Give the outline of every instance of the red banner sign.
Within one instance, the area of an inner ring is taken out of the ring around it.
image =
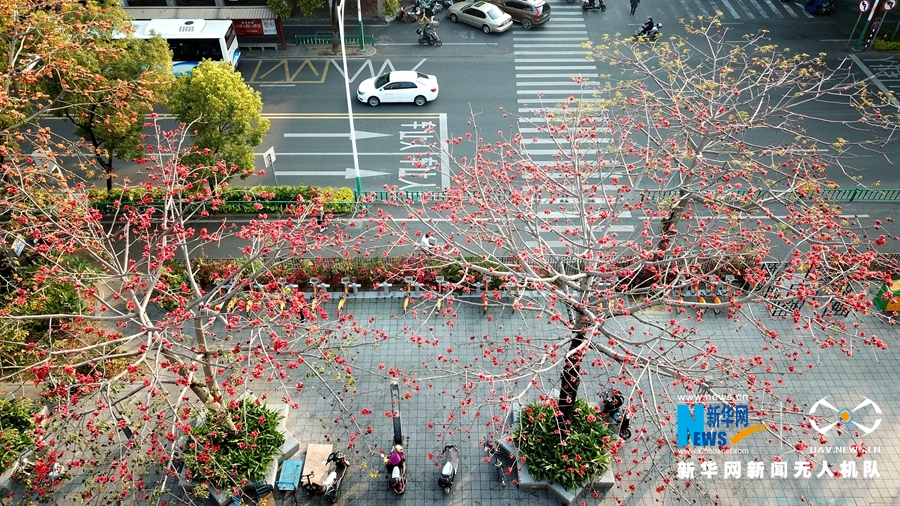
[[[233,20],[236,35],[241,36],[248,35],[252,36],[267,35],[276,35],[277,33],[276,27],[274,19],[240,19],[238,20]]]

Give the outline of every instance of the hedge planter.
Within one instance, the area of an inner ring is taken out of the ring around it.
[[[570,505],[587,486],[595,488],[609,488],[612,484],[612,476],[610,472],[610,452],[615,437],[600,417],[596,409],[582,400],[576,400],[575,411],[570,427],[562,427],[554,402],[539,402],[528,405],[521,409],[511,443],[515,446],[510,453],[516,456],[518,467],[518,485],[523,488],[546,488],[560,500]]]
[[[266,479],[273,462],[277,465],[277,460],[286,441],[282,424],[283,414],[259,403],[253,397],[240,400],[231,401],[225,408],[225,414],[237,429],[236,433],[231,432],[226,421],[207,413],[183,440],[183,459],[185,474],[181,480],[184,488],[197,487],[198,478],[202,477],[201,485],[208,485],[208,489],[215,496],[245,482],[256,482]],[[196,495],[205,495],[206,489],[201,492],[195,489]]]

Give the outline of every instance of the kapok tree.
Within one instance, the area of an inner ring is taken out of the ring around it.
[[[143,182],[121,181],[123,193],[141,195],[132,202],[125,198],[101,205],[88,197],[87,185],[62,171],[48,170],[28,157],[11,155],[4,163],[3,214],[19,236],[28,239],[42,280],[4,295],[10,304],[43,297],[46,287],[65,282],[85,295],[87,306],[77,312],[46,314],[0,313],[0,324],[5,328],[23,321],[50,321],[50,332],[17,347],[26,350],[16,368],[7,364],[2,381],[27,381],[45,389],[46,402],[54,402],[50,427],[40,440],[39,469],[59,462],[85,480],[66,485],[66,496],[99,504],[118,503],[145,504],[176,489],[175,468],[185,433],[190,445],[190,420],[204,413],[237,434],[241,429],[226,416],[240,395],[254,392],[261,402],[280,402],[296,408],[303,385],[288,373],[309,368],[306,377],[340,388],[352,375],[351,366],[342,359],[342,346],[368,335],[367,325],[356,325],[351,314],[344,313],[339,322],[328,319],[323,298],[315,302],[284,279],[296,259],[349,255],[352,242],[340,230],[319,231],[325,200],[299,201],[280,216],[248,215],[246,221],[192,224],[222,204],[228,185],[220,184],[211,189],[202,175],[210,168],[182,163],[186,134],[160,131],[153,121],[158,135],[150,141],[155,147],[141,160],[148,178]],[[204,247],[235,261],[218,264],[202,257]],[[45,494],[48,481],[36,483],[31,494]],[[226,179],[232,174],[224,163],[215,170]],[[215,466],[215,447],[204,456]],[[51,155],[54,142],[40,147]],[[242,476],[237,473],[233,486],[240,487]]]
[[[774,423],[778,402],[794,402],[758,375],[774,371],[787,376],[802,372],[795,362],[811,345],[846,355],[863,346],[884,347],[882,340],[858,335],[852,322],[871,307],[870,283],[880,284],[889,274],[871,268],[886,237],[868,238],[865,225],[842,218],[840,203],[832,199],[826,170],[841,169],[844,150],[878,146],[844,140],[854,128],[876,131],[886,125],[875,104],[854,99],[865,95],[866,83],[856,80],[846,61],[830,69],[823,58],[783,52],[758,33],[733,44],[734,35],[713,22],[698,28],[686,26],[687,35],[649,45],[620,40],[590,49],[597,62],[611,62],[625,78],[611,84],[581,80],[584,95],[555,103],[548,99],[538,114],[516,118],[534,133],[500,132],[497,141],[474,130],[431,149],[449,152],[451,185],[425,197],[393,194],[404,219],[370,219],[379,230],[394,230],[397,244],[416,247],[426,255],[428,264],[457,272],[450,287],[458,305],[473,301],[465,295],[490,275],[492,282],[484,297],[489,313],[511,309],[522,317],[521,327],[486,336],[470,359],[459,349],[450,361],[483,381],[459,386],[471,396],[486,381],[506,408],[538,398],[554,398],[561,439],[565,439],[575,400],[584,395],[596,402],[611,388],[624,394],[628,413],[642,426],[635,433],[649,463],[664,449],[679,454],[671,425],[675,395],[749,393],[758,421],[769,424],[773,437],[780,437]],[[697,333],[696,324],[714,312],[725,311],[728,322],[759,329],[759,357],[731,355],[732,345]],[[766,325],[767,319],[792,319],[811,336],[807,341],[784,339]],[[405,227],[429,229],[437,239],[437,246],[425,247]],[[650,473],[665,488],[684,493],[666,468]],[[538,160],[529,150],[556,148],[552,161]],[[434,318],[449,321],[461,310],[448,304]],[[804,413],[793,414],[800,429],[783,439],[803,437]],[[486,357],[511,357],[492,368]],[[599,375],[607,378],[586,386],[581,379]],[[549,325],[562,330],[558,339],[542,328]],[[429,297],[447,297],[445,289]],[[849,107],[858,116],[845,118]],[[841,110],[829,119],[832,106]]]

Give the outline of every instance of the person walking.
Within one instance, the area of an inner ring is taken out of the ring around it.
[[[640,0],[630,0],[631,10],[630,14],[634,16],[637,7],[640,2]]]

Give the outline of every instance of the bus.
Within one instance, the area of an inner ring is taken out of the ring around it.
[[[187,73],[205,59],[228,62],[236,69],[242,57],[240,52],[234,26],[231,20],[177,19],[154,19],[142,21],[133,21],[134,34],[135,38],[148,39],[156,35],[166,40],[173,54],[173,74],[178,75]]]

